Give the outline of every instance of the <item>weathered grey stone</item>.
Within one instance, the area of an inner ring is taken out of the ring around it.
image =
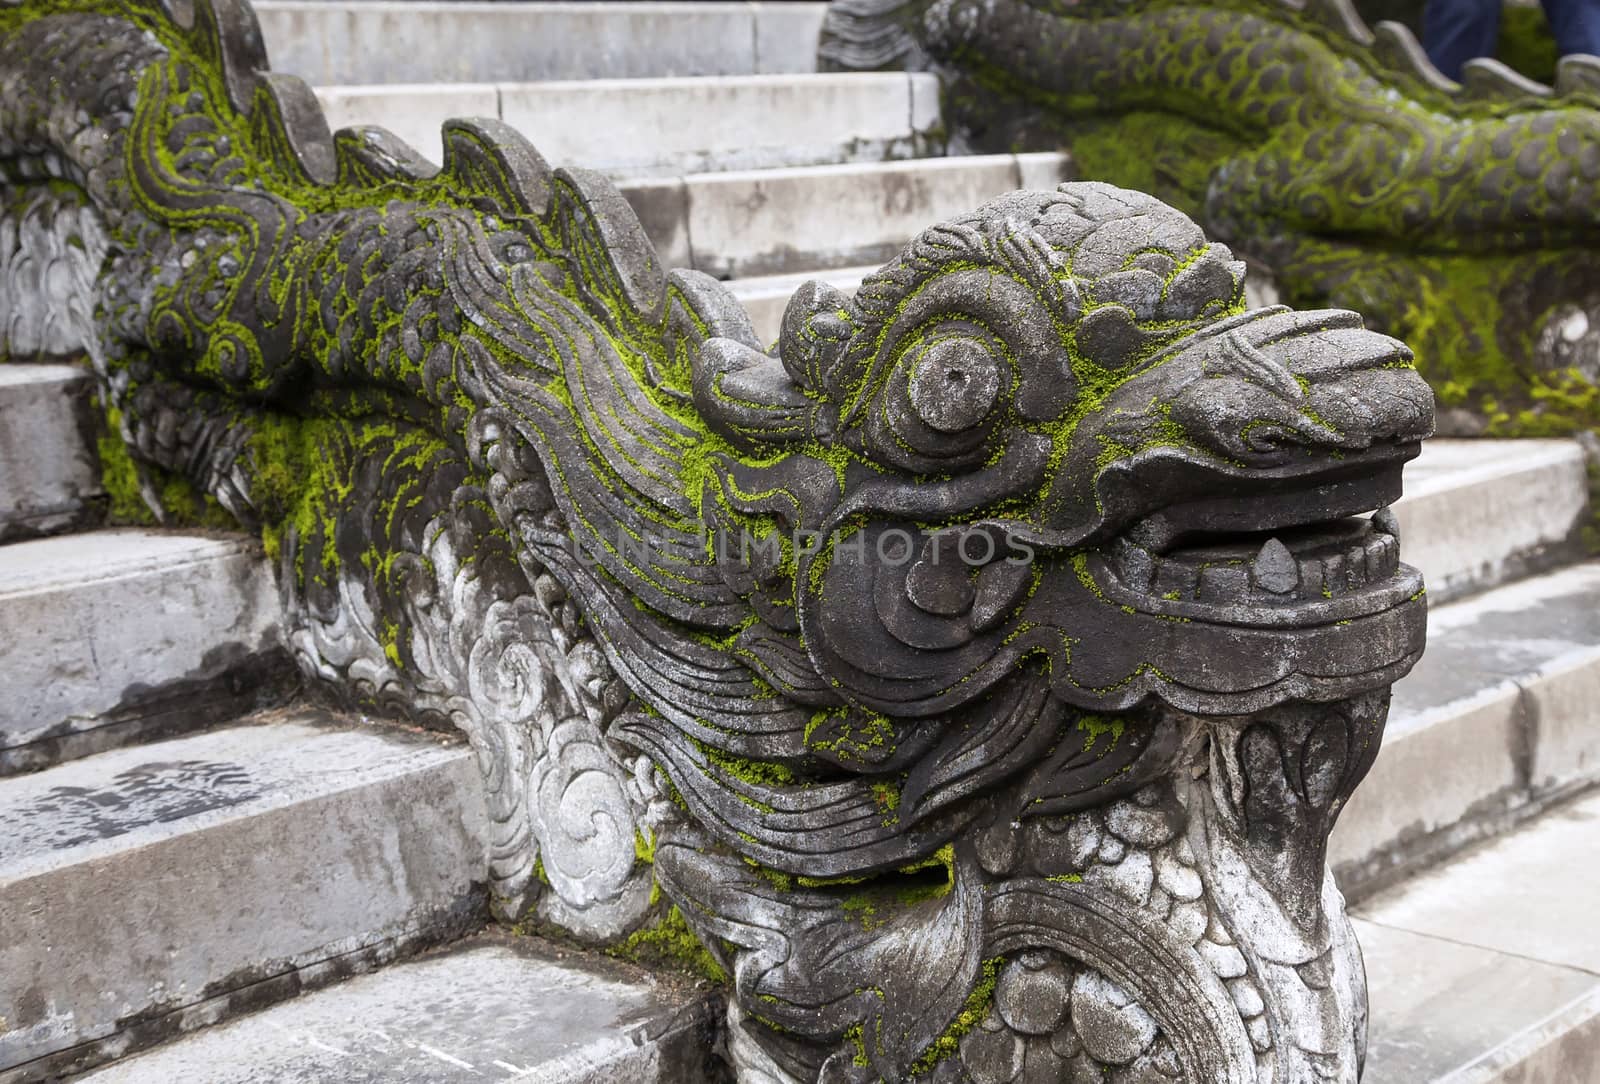
[[[410,945],[461,930],[482,912],[484,875],[482,787],[469,749],[430,736],[350,725],[311,710],[98,756],[7,781],[0,788],[0,908],[0,1018],[0,1067],[29,1066],[40,1074],[113,1056],[136,1044],[215,1019],[229,1004],[293,991],[301,981],[378,963]]]
[[[1584,1080],[1600,1059],[1600,984],[1593,927],[1593,902],[1599,889],[1600,851],[1593,825],[1600,814],[1600,798],[1592,795],[1546,813],[1506,837],[1473,850],[1361,905],[1355,912],[1369,977],[1372,1024],[1367,1078],[1374,1080],[1423,1080],[1470,1084]]]
[[[1585,1000],[1600,996],[1600,981],[1580,970],[1521,958],[1515,955],[1396,928],[1358,917],[1354,922],[1363,950],[1369,984],[1370,1012],[1368,1065],[1365,1080],[1468,1084],[1450,1075],[1497,1053],[1497,1047],[1554,1018],[1560,1020]],[[1584,1078],[1551,1076],[1532,1079],[1553,1081]],[[1472,1084],[1489,1084],[1495,1077],[1478,1077]]]
[[[109,241],[102,218],[70,187],[7,187],[5,215],[0,218],[0,359],[28,360],[73,357],[85,352],[94,336],[95,313],[92,290],[108,252]],[[7,168],[37,179],[62,177],[67,168],[62,157],[48,152],[36,159],[25,153]]]
[[[890,258],[924,225],[1018,187],[1022,180],[1016,155],[981,156],[697,175],[686,178],[694,268],[719,277],[739,277],[858,265]],[[1056,167],[1052,178],[1046,161],[1029,164],[1035,180],[1051,179],[1048,188],[1070,177],[1070,161],[1065,155],[1047,156]]]
[[[1096,972],[1081,972],[1072,985],[1071,1011],[1079,1035],[1092,1057],[1115,1066],[1128,1063],[1147,1048],[1157,1033],[1157,1024],[1128,993]]]
[[[454,82],[493,82],[814,72],[815,42],[825,4],[716,2],[521,3],[462,0],[361,0],[347,3],[322,0],[265,0],[255,7],[273,67],[319,85]]]
[[[92,374],[74,365],[0,364],[0,541],[19,535],[50,533],[80,524],[94,514],[94,499],[101,494],[98,463],[92,444]]]
[[[1600,276],[1589,256],[1600,235],[1594,227],[1600,192],[1593,164],[1600,152],[1589,94],[1600,81],[1600,65],[1586,57],[1568,60],[1550,88],[1485,57],[1442,76],[1396,13],[1422,4],[1333,0],[1164,5],[1098,0],[836,0],[828,8],[818,54],[828,70],[932,69],[947,82],[946,119],[954,141],[979,151],[1115,142],[1096,162],[1098,180],[1158,190],[1184,207],[1204,208],[1208,228],[1236,253],[1268,265],[1287,297],[1313,304],[1361,308],[1370,326],[1408,340],[1446,403],[1440,427],[1462,435],[1582,431],[1598,416],[1554,389],[1588,387],[1600,369]],[[1472,272],[1440,272],[1435,255],[1460,255]],[[1471,146],[1452,142],[1463,125],[1475,127]],[[1369,123],[1374,115],[1407,116],[1407,124]],[[1233,133],[1226,148],[1211,143],[1218,131]],[[1440,167],[1439,147],[1452,146],[1448,167]],[[1566,132],[1559,144],[1541,134]],[[1387,21],[1369,27],[1361,14]]]
[[[204,1080],[211,1084],[378,1084],[525,1079],[543,1084],[712,1084],[724,1079],[711,1037],[720,996],[655,979],[644,972],[597,956],[573,953],[533,939],[484,936],[427,956],[347,981],[91,1073],[83,1079],[98,1084],[168,1084],[173,1081]]]
[[[144,529],[117,529],[13,543],[0,552],[0,686],[8,691],[0,706],[0,767],[36,765],[24,747],[40,745],[46,763],[60,754],[53,742],[75,743],[77,753],[93,750],[91,733],[100,727],[172,726],[185,709],[219,690],[236,699],[269,681],[283,664],[278,596],[258,543],[238,536],[190,534]]]
[[[1410,675],[1396,686],[1391,725],[1370,776],[1372,786],[1357,793],[1343,812],[1330,840],[1330,860],[1347,890],[1357,895],[1483,836],[1497,833],[1573,787],[1600,778],[1600,735],[1592,724],[1595,682],[1600,682],[1600,564],[1586,563],[1442,606],[1430,612],[1429,651]]]
[[[994,992],[995,1007],[1008,1026],[1025,1035],[1048,1035],[1066,1021],[1073,979],[1070,969],[1062,960],[1045,953],[1025,953],[1017,959],[1008,962],[1000,972]]]
[[[441,156],[440,125],[454,117],[496,116],[530,137],[553,165],[580,164],[618,178],[675,176],[713,170],[787,167],[911,157],[929,151],[937,125],[936,80],[927,74],[886,73],[854,75],[762,75],[508,83],[386,84],[318,87],[317,94],[333,129],[366,123],[383,126],[437,162]],[[923,102],[934,98],[932,114]]]
[[[1395,506],[1408,561],[1423,571],[1433,602],[1490,587],[1518,575],[1548,567],[1575,554],[1575,537],[1588,509],[1588,485],[1584,455],[1576,441],[1431,440],[1405,473],[1406,493]]]
[[[884,73],[863,75],[733,76],[691,79],[611,80],[500,85],[501,118],[529,137],[553,164],[579,163],[618,178],[802,166],[910,157],[932,149],[929,139],[938,117],[913,107],[914,94],[936,95],[936,79],[927,74]]]

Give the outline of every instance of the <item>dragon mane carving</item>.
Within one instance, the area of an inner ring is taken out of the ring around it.
[[[815,282],[795,294],[774,352],[763,351],[732,295],[702,274],[662,268],[628,206],[604,179],[578,169],[551,170],[516,132],[490,121],[451,121],[437,169],[376,128],[330,133],[303,83],[267,72],[252,12],[240,0],[0,6],[1,347],[14,358],[85,351],[151,504],[184,481],[265,539],[276,560],[305,671],[356,701],[464,732],[479,755],[491,807],[493,899],[504,918],[531,912],[591,942],[613,943],[663,918],[657,887],[732,978],[731,1047],[744,1081],[1061,1080],[1354,1081],[1363,1055],[1365,1000],[1359,953],[1323,859],[1327,832],[1378,750],[1391,685],[1421,654],[1425,604],[1419,575],[1399,562],[1393,515],[1402,465],[1432,428],[1432,398],[1404,346],[1343,311],[1245,310],[1242,265],[1181,213],[1148,196],[1091,182],[1009,195],[923,233],[849,299]]]
[[[1460,435],[1566,435],[1600,420],[1600,59],[1565,57],[1553,88],[1524,77],[1492,59],[1469,61],[1460,86],[1435,70],[1405,25],[1388,20],[1370,28],[1347,0],[837,0],[830,7],[820,50],[824,64],[838,69],[931,68],[944,77],[946,122],[971,146],[993,149],[1072,149],[1080,174],[1151,192],[1195,217],[1210,234],[1271,271],[1284,298],[1294,304],[1347,306],[1411,345],[1442,406],[1441,425]]]

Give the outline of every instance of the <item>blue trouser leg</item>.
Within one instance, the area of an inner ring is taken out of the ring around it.
[[[1495,52],[1503,0],[1429,0],[1424,12],[1423,45],[1434,65],[1449,78],[1459,80],[1463,63],[1471,58],[1492,56]],[[1547,10],[1555,6],[1579,8],[1589,5],[1571,0],[1558,4],[1552,0],[1547,5]]]
[[[1600,6],[1591,0],[1541,0],[1561,55],[1577,53],[1600,55]]]

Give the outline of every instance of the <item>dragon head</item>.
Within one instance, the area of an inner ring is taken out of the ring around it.
[[[1395,518],[1383,509],[1399,495],[1401,467],[1432,429],[1432,397],[1404,346],[1346,313],[1244,308],[1244,267],[1182,214],[1147,195],[1077,182],[1050,193],[1016,192],[923,233],[851,298],[813,282],[791,300],[774,354],[729,337],[706,340],[694,363],[693,398],[718,447],[689,468],[725,582],[751,605],[729,649],[783,700],[812,710],[798,749],[751,761],[731,728],[676,742],[663,715],[634,715],[616,731],[663,766],[694,822],[659,832],[655,872],[707,942],[730,949],[740,1003],[779,1029],[755,1029],[789,1073],[818,1071],[792,1035],[842,1043],[824,1079],[895,1077],[925,1054],[975,982],[981,955],[1041,951],[1089,961],[1148,1009],[1194,1078],[1230,1079],[1252,1057],[1239,1016],[1188,943],[1169,945],[1147,885],[1095,940],[1166,945],[1163,961],[1116,961],[1063,938],[1105,894],[1082,833],[1110,831],[1117,865],[1142,847],[1145,863],[1208,860],[1198,922],[1233,931],[1285,1039],[1277,1066],[1289,1076],[1355,1064],[1354,1016],[1347,937],[1322,872],[1326,832],[1375,753],[1390,686],[1421,654],[1425,623],[1421,576],[1398,561]],[[886,895],[874,921],[856,924],[827,879],[898,883],[942,854],[951,886],[939,899],[902,906]],[[887,983],[862,1000],[862,972],[928,972],[921,985]],[[819,887],[775,891],[760,869]],[[839,969],[847,945],[860,966]]]
[[[1432,398],[1401,342],[1366,330],[1354,313],[1243,309],[1243,267],[1182,214],[1150,197],[1098,184],[1070,184],[1053,193],[1015,193],[922,234],[850,300],[814,282],[790,302],[775,358],[717,339],[702,352],[695,393],[703,414],[749,458],[725,461],[706,503],[714,530],[751,529],[738,516],[782,513],[770,494],[785,493],[787,527],[821,533],[814,545],[796,545],[789,567],[737,568],[739,579],[779,586],[761,616],[797,632],[819,677],[853,706],[901,720],[958,712],[1040,659],[1053,697],[1087,711],[1124,711],[1153,696],[1183,711],[1240,715],[1292,698],[1333,699],[1390,683],[1421,650],[1420,575],[1399,564],[1392,517],[1356,518],[1398,497],[1401,467],[1431,430]]]

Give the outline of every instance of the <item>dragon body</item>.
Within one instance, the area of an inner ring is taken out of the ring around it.
[[[1457,433],[1562,434],[1594,425],[1600,361],[1600,69],[1591,58],[1566,58],[1553,88],[1522,77],[1494,60],[1473,61],[1459,86],[1437,73],[1403,24],[1385,21],[1370,30],[1347,0],[1237,0],[1209,5],[1170,0],[838,0],[831,8],[821,47],[823,60],[836,68],[932,67],[946,76],[946,119],[975,147],[1070,147],[1081,175],[1147,190],[1193,215],[1214,235],[1271,272],[1285,300],[1353,308],[1412,346],[1445,411],[1440,420]]]
[[[1364,990],[1355,942],[1323,860],[1327,832],[1379,748],[1389,687],[1421,654],[1425,606],[1420,576],[1399,562],[1393,516],[1358,517],[1398,496],[1401,466],[1432,428],[1432,398],[1404,346],[1343,311],[1246,310],[1243,265],[1180,212],[1149,196],[1096,183],[1009,195],[923,233],[849,299],[815,282],[795,294],[771,354],[725,288],[695,272],[663,269],[627,204],[602,177],[548,166],[517,133],[491,122],[450,122],[437,168],[374,128],[330,133],[303,83],[267,72],[252,12],[233,0],[174,6],[85,2],[0,7],[0,258],[11,270],[0,322],[12,358],[87,353],[128,469],[161,517],[222,513],[261,534],[278,564],[295,652],[307,674],[355,702],[465,733],[484,771],[494,906],[602,944],[635,944],[685,922],[733,984],[735,1057],[743,1080],[1053,1080],[1096,1070],[1113,1080],[1355,1080],[1364,1042]]]

